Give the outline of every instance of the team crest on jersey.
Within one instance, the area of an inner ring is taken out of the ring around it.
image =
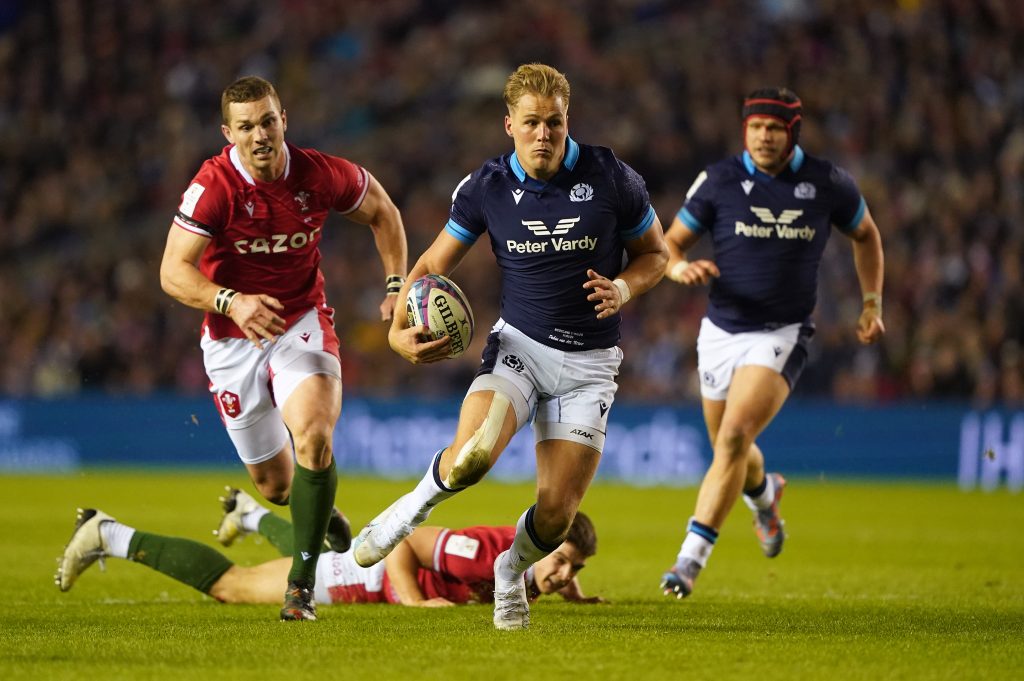
[[[240,399],[235,393],[228,391],[222,391],[218,396],[224,415],[233,418],[237,418],[241,413]]]
[[[801,182],[794,188],[794,196],[799,199],[810,200],[816,198],[816,187],[812,184],[808,182]]]
[[[310,208],[308,203],[310,196],[309,192],[304,191],[300,191],[295,195],[294,200],[299,204],[300,208],[300,212],[308,212]]]
[[[594,190],[589,184],[583,183],[578,183],[569,191],[570,202],[581,202],[590,201],[594,195]]]

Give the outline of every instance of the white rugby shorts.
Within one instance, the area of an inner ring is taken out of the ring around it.
[[[767,367],[781,374],[792,390],[807,362],[807,346],[814,332],[813,327],[798,323],[787,325],[776,329],[734,333],[723,330],[705,317],[702,321],[697,341],[698,367],[702,396],[707,399],[722,401],[726,399],[734,372],[741,366],[754,365]]]
[[[319,603],[379,601],[387,600],[382,593],[385,572],[385,562],[381,561],[368,568],[364,568],[356,563],[352,551],[341,553],[330,551],[320,554],[317,564],[314,591],[315,601]],[[347,593],[350,597],[346,602],[342,595]]]
[[[617,389],[615,380],[623,355],[619,347],[572,352],[553,348],[534,340],[500,318],[492,329],[483,354],[482,365],[468,391],[498,391],[507,396],[515,407],[519,429],[532,419],[536,440],[560,439],[578,442],[603,452],[608,415]]]
[[[241,460],[247,464],[257,464],[270,459],[285,446],[289,436],[279,409],[302,381],[312,375],[326,374],[341,378],[340,359],[326,348],[339,346],[333,326],[323,320],[316,309],[311,309],[273,343],[265,340],[259,349],[246,339],[231,338],[212,340],[205,331],[201,341],[206,371],[214,400],[229,435]]]

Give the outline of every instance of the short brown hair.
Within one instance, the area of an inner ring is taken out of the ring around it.
[[[274,87],[269,81],[257,76],[245,76],[235,81],[223,91],[221,101],[222,117],[225,124],[229,123],[229,104],[234,103],[243,103],[261,100],[269,95],[273,98],[279,109],[281,109],[280,99]]]
[[[597,550],[597,540],[596,531],[592,522],[587,515],[582,512],[577,512],[574,520],[564,541],[573,544],[585,557],[590,557],[596,554]]]
[[[570,93],[570,85],[565,75],[552,67],[538,63],[520,65],[508,78],[505,85],[503,94],[505,102],[509,110],[513,110],[523,95],[530,94],[547,97],[561,96],[567,110],[569,105]]]

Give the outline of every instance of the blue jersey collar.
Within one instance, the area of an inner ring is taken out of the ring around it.
[[[509,163],[512,170],[519,181],[529,186],[543,187],[546,183],[529,177],[519,161],[514,150],[510,155]],[[571,137],[567,137],[566,148],[562,166],[571,171],[575,166],[579,158],[580,153],[579,146]]]
[[[788,167],[795,173],[801,168],[805,158],[805,154],[801,147],[799,145],[795,146],[793,155]],[[743,163],[748,173],[753,176],[758,174],[768,176],[757,169],[748,151],[744,150],[742,157]]]

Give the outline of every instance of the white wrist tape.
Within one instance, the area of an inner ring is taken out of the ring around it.
[[[620,278],[616,278],[612,282],[619,291],[621,299],[620,305],[629,301],[631,297],[631,292],[628,283]]]
[[[685,260],[683,260],[674,265],[670,271],[668,276],[672,281],[680,282],[683,273],[690,264]]]

